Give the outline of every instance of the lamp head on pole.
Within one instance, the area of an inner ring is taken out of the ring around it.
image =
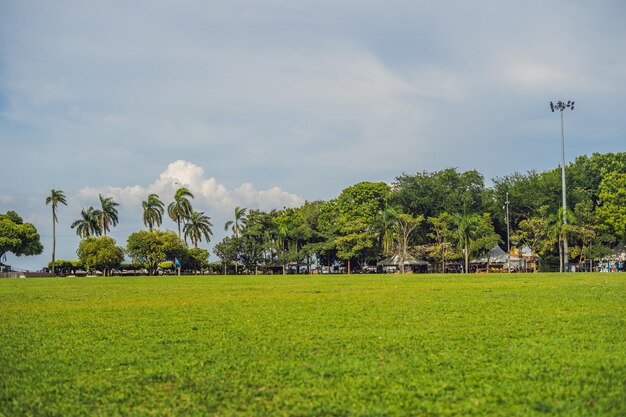
[[[561,112],[567,108],[572,109],[573,111],[575,102],[573,101],[569,101],[565,102],[561,101],[555,102],[557,103],[550,102],[550,107],[552,112],[556,111],[555,110],[555,109],[561,111]]]

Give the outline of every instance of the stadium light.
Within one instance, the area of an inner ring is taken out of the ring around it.
[[[563,223],[567,225],[567,214],[566,191],[565,164],[564,139],[563,109],[564,110],[568,108],[572,110],[574,109],[574,101],[567,101],[567,103],[561,101],[555,102],[557,103],[550,102],[551,111],[559,110],[561,118],[561,153],[562,161],[561,165],[562,177],[562,197],[563,219]],[[564,272],[569,272],[568,247],[567,238],[564,233],[563,240],[563,263],[562,268]]]

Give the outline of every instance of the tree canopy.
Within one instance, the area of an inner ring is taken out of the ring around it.
[[[4,214],[0,214],[0,261],[5,258],[6,254],[10,252],[17,256],[29,256],[38,255],[43,252],[43,247],[40,241],[40,236],[33,224],[24,222],[22,218],[14,211],[9,211]]]
[[[106,277],[108,271],[113,268],[119,267],[124,259],[124,252],[123,248],[116,246],[116,241],[109,237],[103,236],[101,237],[91,237],[81,240],[77,252],[78,257],[87,270],[101,270]]]

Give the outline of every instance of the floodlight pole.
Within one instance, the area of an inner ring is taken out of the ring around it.
[[[555,108],[560,111],[561,123],[561,155],[562,159],[561,163],[562,183],[562,197],[563,219],[563,224],[567,225],[567,213],[566,190],[565,165],[564,138],[564,134],[563,109],[569,108],[574,109],[574,101],[569,101],[565,103],[559,100],[556,104],[549,102],[553,113]],[[565,233],[563,233],[563,272],[569,272],[568,248],[567,237]]]
[[[562,181],[562,196],[563,218],[563,224],[566,225],[567,223],[567,211],[566,188],[565,163],[564,140],[564,131],[563,110],[560,111],[561,125],[561,149],[562,163],[561,167]],[[567,235],[563,232],[563,268],[564,272],[569,272],[568,247]]]
[[[506,207],[506,213],[507,235],[507,246],[508,268],[508,272],[511,273],[511,268],[510,261],[511,263],[510,254],[510,227],[509,206],[509,194],[507,191],[506,195],[506,199],[505,203]]]

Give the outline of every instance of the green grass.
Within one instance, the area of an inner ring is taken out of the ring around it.
[[[626,416],[626,274],[418,275],[179,277],[28,279],[0,279],[0,416],[94,416],[291,415],[302,416],[485,415],[514,416],[573,415]]]

